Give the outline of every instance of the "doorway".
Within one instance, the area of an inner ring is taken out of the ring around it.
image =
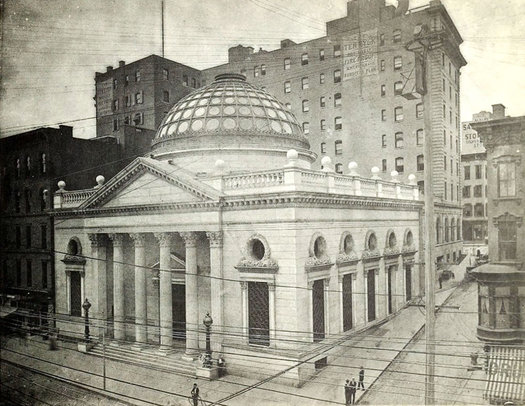
[[[405,268],[406,291],[406,301],[410,301],[412,297],[411,295],[412,291],[412,269],[411,265],[406,265]]]
[[[367,312],[368,316],[367,318],[368,322],[372,321],[376,319],[375,292],[375,270],[369,270],[367,273]]]
[[[185,285],[181,284],[172,284],[172,299],[173,337],[176,340],[185,340],[186,336],[186,314],[185,291]]]
[[[324,304],[324,280],[315,280],[313,284],[312,297],[312,304],[313,332],[313,336],[314,342],[322,341],[325,337],[325,318],[324,311],[325,313]]]

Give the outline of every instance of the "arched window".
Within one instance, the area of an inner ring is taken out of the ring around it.
[[[47,173],[47,166],[46,155],[47,154],[43,153],[41,155],[41,173],[43,174]]]
[[[39,192],[40,208],[41,211],[43,211],[46,209],[47,191],[43,188],[41,188]]]
[[[418,129],[416,132],[416,143],[419,147],[420,146],[424,144],[424,134],[423,129]]]
[[[395,248],[397,244],[397,241],[396,236],[394,232],[391,232],[388,237],[388,248]]]
[[[423,171],[424,169],[424,155],[418,155],[417,158],[417,170],[419,171]]]
[[[343,241],[342,251],[346,254],[348,255],[352,253],[354,249],[354,242],[353,238],[351,234],[346,234]]]
[[[438,217],[436,221],[436,243],[438,244],[442,242],[442,230],[441,219]]]
[[[370,250],[368,251],[373,251],[377,249],[377,238],[374,232],[370,233],[370,234],[366,243],[366,249]]]

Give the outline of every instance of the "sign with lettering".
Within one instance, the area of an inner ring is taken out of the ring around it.
[[[96,84],[96,104],[97,116],[100,117],[112,114],[113,90],[113,79],[110,78],[106,80],[101,81]]]
[[[378,73],[378,62],[377,29],[374,29],[351,35],[345,38],[343,42],[343,80],[348,80],[357,78],[361,76],[366,76],[373,75]]]
[[[484,153],[486,151],[477,132],[473,129],[471,127],[470,123],[462,123],[462,154]]]

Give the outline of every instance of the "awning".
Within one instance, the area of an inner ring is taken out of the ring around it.
[[[17,307],[7,306],[0,306],[0,318],[3,318],[17,311],[18,308]]]
[[[522,403],[525,399],[525,351],[522,347],[500,346],[491,346],[487,374],[487,382],[484,397],[492,404],[502,404],[507,401],[510,401]]]

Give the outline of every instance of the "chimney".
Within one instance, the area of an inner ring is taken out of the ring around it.
[[[125,61],[121,60],[119,62],[119,68],[124,66],[125,65]]]
[[[111,66],[107,66],[107,72],[109,72],[113,70],[113,67]]]
[[[505,111],[506,107],[502,104],[494,104],[493,106],[492,104],[493,114],[493,119],[498,119],[505,118]]]

